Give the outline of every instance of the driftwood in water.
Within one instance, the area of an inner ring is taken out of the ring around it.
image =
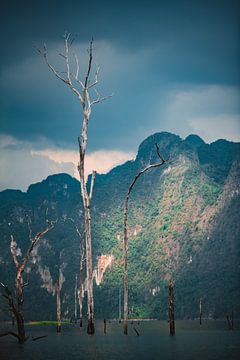
[[[174,335],[175,333],[175,327],[174,310],[174,287],[173,282],[174,281],[170,280],[169,285],[169,319],[170,335]]]
[[[33,337],[32,336],[32,341],[34,341],[44,338],[45,338],[49,335],[41,335],[43,336]]]
[[[133,328],[136,333],[138,337],[139,336],[140,336],[139,332],[138,331],[134,326]]]

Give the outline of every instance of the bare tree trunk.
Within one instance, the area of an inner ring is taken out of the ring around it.
[[[74,320],[76,324],[77,322],[77,273],[75,276],[75,282],[74,297]]]
[[[85,219],[86,241],[86,262],[87,278],[87,282],[88,304],[88,320],[87,333],[90,334],[94,334],[94,309],[93,288],[93,282],[92,263],[92,259],[91,238],[91,222],[90,211],[90,207],[87,207],[85,214]]]
[[[174,281],[170,280],[169,285],[169,321],[170,331],[170,335],[174,335],[175,333],[175,327],[174,310],[174,287],[173,282]]]
[[[106,334],[106,319],[104,319],[104,334]]]
[[[200,297],[199,304],[199,322],[201,326],[202,324],[202,300]]]
[[[60,269],[59,271],[59,276],[56,285],[56,304],[57,310],[56,308],[57,316],[57,327],[56,329],[57,333],[61,333],[61,299],[60,292],[61,294],[60,283]]]
[[[90,190],[89,194],[86,187],[85,170],[85,160],[87,141],[88,122],[91,114],[92,106],[105,100],[110,97],[101,97],[96,88],[98,81],[99,68],[96,69],[95,80],[91,84],[90,77],[92,68],[93,52],[93,41],[90,42],[88,54],[89,54],[88,62],[88,66],[84,82],[79,79],[79,64],[78,57],[75,55],[76,65],[76,70],[74,75],[70,70],[69,55],[69,48],[72,42],[69,44],[69,40],[70,34],[65,34],[65,54],[60,54],[65,60],[66,69],[65,74],[67,76],[63,77],[63,72],[58,71],[49,63],[47,55],[47,49],[44,44],[43,50],[37,49],[38,51],[43,57],[46,64],[56,77],[66,84],[77,97],[82,107],[83,114],[82,129],[81,136],[78,137],[79,153],[79,160],[78,169],[81,187],[81,194],[84,208],[85,226],[86,258],[87,286],[88,308],[88,323],[87,330],[88,334],[94,334],[94,310],[93,287],[92,264],[91,233],[91,224],[90,205],[93,191],[94,179],[97,172],[93,171]],[[91,100],[90,93],[91,89],[95,90],[97,97],[95,100]]]
[[[83,276],[84,266],[84,243],[82,237],[80,240],[80,266],[79,285],[79,294],[78,292],[79,298],[79,305],[80,323],[80,327],[84,326],[83,325],[83,319],[82,310],[83,306],[84,290],[84,280]]]
[[[166,163],[166,162],[160,154],[159,150],[159,146],[155,143],[157,154],[158,156],[161,161],[158,163],[149,165],[138,173],[135,177],[128,190],[125,201],[124,208],[124,334],[127,335],[128,333],[128,235],[127,231],[128,213],[128,205],[129,197],[134,186],[136,182],[140,177],[143,174],[149,170],[155,168],[159,167]]]
[[[125,202],[124,221],[124,334],[127,335],[128,333],[128,248],[127,229],[128,209],[128,197],[129,199],[128,195]]]
[[[122,318],[121,313],[121,288],[119,288],[119,323],[121,323],[121,316]]]
[[[17,316],[16,321],[17,319],[17,324],[19,340],[20,343],[24,343],[27,339],[25,335],[24,318],[24,314],[23,305],[24,301],[23,294],[23,280],[21,271],[19,271],[18,273],[17,271],[16,282],[16,288],[17,308]]]

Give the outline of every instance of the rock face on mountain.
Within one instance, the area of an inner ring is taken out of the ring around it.
[[[169,161],[161,168],[157,168],[143,175],[133,190],[129,203],[129,303],[132,316],[166,318],[168,309],[168,282],[171,277],[175,284],[175,296],[176,318],[193,318],[198,316],[200,297],[202,301],[203,315],[209,317],[223,317],[233,310],[236,316],[240,315],[240,293],[239,286],[240,264],[240,224],[239,220],[240,206],[240,186],[239,182],[240,164],[240,144],[222,140],[207,144],[196,135],[190,135],[184,140],[173,134],[164,132],[154,134],[141,143],[136,159],[115,168],[105,175],[96,175],[94,194],[92,205],[93,251],[97,283],[95,287],[95,309],[97,317],[118,317],[118,290],[123,288],[123,204],[128,187],[137,172],[149,164],[157,161],[155,142],[159,144],[161,155]],[[55,319],[55,284],[59,266],[63,274],[62,297],[63,316],[70,319],[74,313],[74,297],[75,277],[79,272],[79,237],[76,226],[83,235],[83,216],[79,182],[65,173],[47,177],[42,183],[31,185],[26,193],[14,190],[7,190],[0,193],[0,228],[1,232],[0,273],[0,281],[12,286],[14,269],[9,249],[9,240],[12,233],[17,243],[19,255],[25,252],[29,241],[26,217],[30,218],[33,232],[39,231],[44,225],[45,213],[48,208],[48,218],[57,219],[57,225],[39,245],[28,267],[30,282],[26,290],[26,317],[34,319]],[[99,259],[109,260],[103,266],[99,264]]]

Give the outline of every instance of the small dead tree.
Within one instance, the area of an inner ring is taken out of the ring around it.
[[[56,284],[56,300],[57,318],[57,327],[56,329],[57,333],[61,333],[61,281],[60,276],[61,278],[60,269],[59,267],[58,278]]]
[[[169,282],[169,325],[170,335],[174,335],[175,333],[175,327],[174,310],[174,285],[172,279]]]
[[[121,314],[121,288],[119,288],[119,299],[118,303],[119,307],[119,323],[121,323],[121,319],[122,315]]]
[[[88,66],[84,81],[82,81],[79,76],[79,60],[76,54],[75,57],[76,69],[74,75],[70,68],[69,50],[74,39],[70,41],[70,33],[64,35],[65,48],[64,54],[58,54],[64,59],[66,68],[66,76],[64,77],[62,72],[58,71],[49,61],[46,45],[43,46],[43,49],[37,49],[40,54],[42,55],[46,64],[53,74],[66,85],[70,88],[70,89],[77,97],[80,103],[83,112],[82,129],[81,136],[78,136],[79,158],[78,170],[79,174],[82,199],[84,208],[85,226],[86,259],[87,286],[88,308],[88,319],[87,334],[94,334],[94,308],[93,285],[92,257],[91,226],[91,213],[90,208],[93,192],[94,182],[96,174],[96,170],[92,172],[90,189],[88,193],[86,182],[85,167],[87,140],[88,125],[93,105],[97,104],[109,98],[111,96],[101,97],[96,88],[98,81],[99,72],[100,68],[98,66],[95,72],[94,80],[91,80],[93,57],[93,40],[90,42],[88,52]],[[92,101],[91,94],[92,89],[95,92],[96,96]]]
[[[199,303],[199,324],[202,325],[202,298],[200,298]]]
[[[59,257],[58,271],[58,275],[57,280],[55,284],[56,296],[56,308],[57,322],[57,326],[56,330],[58,334],[59,333],[61,332],[61,292],[63,284],[65,280],[63,273],[64,269],[67,264],[63,261],[61,261],[61,259],[63,256],[63,249],[59,254],[58,259]]]
[[[19,343],[24,343],[28,338],[25,333],[24,316],[24,287],[28,285],[28,282],[24,283],[23,275],[28,261],[32,254],[33,250],[37,245],[41,238],[49,232],[54,226],[55,222],[46,220],[46,228],[38,233],[34,236],[32,234],[32,230],[29,222],[28,221],[29,229],[29,233],[30,245],[25,255],[20,262],[17,258],[16,253],[16,247],[17,245],[14,239],[13,235],[11,235],[10,252],[16,268],[15,283],[15,292],[14,296],[7,286],[2,283],[1,284],[4,290],[4,294],[2,294],[8,301],[10,311],[14,314],[17,324],[18,334],[11,331],[0,335],[1,336],[12,335],[18,338]]]
[[[127,230],[128,212],[128,205],[129,197],[134,186],[137,181],[141,176],[142,175],[151,169],[159,167],[165,164],[167,162],[163,158],[160,153],[158,144],[155,144],[157,154],[160,160],[160,162],[154,164],[150,164],[142,170],[136,175],[129,188],[125,199],[124,210],[124,334],[127,335],[128,333],[128,234]]]
[[[78,294],[77,285],[77,273],[75,276],[75,281],[74,296],[74,322],[77,323],[77,292]]]

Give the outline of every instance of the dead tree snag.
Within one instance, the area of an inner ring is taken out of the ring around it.
[[[174,335],[175,333],[175,327],[174,310],[174,285],[172,280],[170,280],[169,285],[169,323],[170,335]]]
[[[85,79],[82,81],[79,76],[79,61],[77,56],[75,55],[76,70],[74,74],[71,72],[69,58],[69,49],[72,43],[70,40],[70,34],[65,34],[64,38],[65,44],[65,49],[64,54],[59,54],[64,59],[66,68],[65,77],[63,77],[62,72],[57,71],[53,65],[49,62],[46,45],[43,46],[43,49],[37,49],[39,53],[43,56],[45,62],[48,67],[55,76],[69,87],[72,92],[76,95],[82,108],[83,116],[81,124],[81,136],[78,136],[79,156],[79,160],[78,169],[80,181],[81,192],[84,209],[85,227],[86,260],[87,289],[88,317],[87,334],[94,334],[94,308],[93,285],[92,256],[91,239],[91,213],[90,208],[93,192],[94,183],[96,172],[92,171],[90,191],[87,190],[85,172],[85,164],[87,140],[88,125],[93,105],[97,104],[109,98],[109,96],[102,98],[96,88],[98,82],[99,68],[98,66],[95,72],[94,80],[91,80],[93,57],[93,40],[90,42],[88,52],[88,64]],[[96,96],[97,97],[91,100],[91,93],[93,90]]]
[[[0,335],[1,336],[12,335],[18,338],[19,343],[24,343],[28,338],[25,333],[24,316],[24,287],[28,285],[28,282],[24,283],[23,274],[28,261],[31,256],[33,250],[36,246],[42,237],[50,231],[54,226],[54,222],[46,220],[46,228],[38,233],[33,237],[32,232],[29,221],[28,223],[29,227],[29,231],[30,245],[24,257],[23,257],[20,262],[17,258],[15,250],[16,250],[16,243],[14,240],[13,235],[11,235],[10,252],[16,268],[15,283],[15,296],[12,295],[12,293],[7,286],[2,283],[1,284],[4,290],[3,296],[7,299],[9,306],[10,311],[12,312],[15,317],[17,323],[17,327],[18,333],[10,332]]]
[[[160,160],[160,162],[153,164],[151,164],[146,167],[137,174],[131,184],[129,188],[125,199],[124,210],[124,334],[127,335],[128,333],[128,235],[127,231],[128,213],[128,205],[129,197],[134,186],[137,181],[141,176],[142,175],[151,169],[159,167],[165,164],[167,162],[163,158],[160,153],[158,144],[156,144],[155,143],[156,147],[157,154]]]

